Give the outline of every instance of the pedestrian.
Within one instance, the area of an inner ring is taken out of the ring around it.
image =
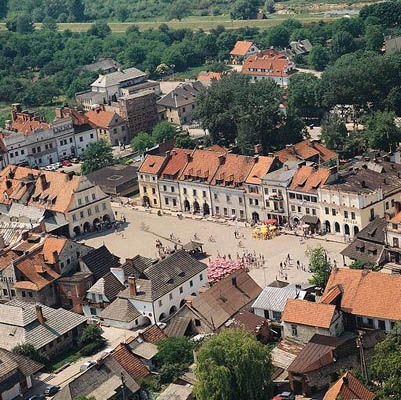
[[[280,269],[284,268],[283,267],[283,263],[281,261],[280,263]]]

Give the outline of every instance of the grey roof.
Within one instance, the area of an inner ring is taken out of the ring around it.
[[[140,279],[137,279],[137,286],[138,294],[135,298],[147,301],[153,301],[165,295],[175,288],[183,284],[196,275],[206,270],[207,266],[191,257],[185,250],[179,250],[145,269]],[[127,289],[119,295],[121,297],[129,297],[129,289]]]
[[[359,239],[355,239],[351,244],[341,251],[342,255],[354,260],[362,261],[373,265],[377,265],[384,261],[384,250],[385,246],[380,244],[364,241]]]
[[[37,349],[39,349],[76,327],[86,322],[86,317],[61,308],[55,309],[42,305],[42,311],[46,322],[42,326],[36,318],[36,313],[35,304],[27,303],[16,300],[13,300],[5,304],[0,304],[0,347],[10,350],[18,344],[25,343],[30,343]]]
[[[90,174],[86,176],[91,182],[95,184],[103,187],[112,189],[130,182],[135,183],[137,182],[137,168],[132,166],[127,166],[118,164],[118,165],[111,166],[105,167]]]
[[[22,222],[37,222],[37,223],[41,222],[43,218],[46,211],[45,209],[35,207],[27,206],[23,204],[13,203],[10,208],[8,215],[11,218],[17,218]],[[24,220],[20,220],[21,218]]]
[[[121,372],[124,375],[126,386],[131,393],[135,393],[141,388],[130,375],[110,354],[97,365],[91,367],[71,381],[56,394],[53,398],[55,400],[74,400],[81,395],[90,397],[93,396],[97,399],[106,400],[114,397],[121,387]]]
[[[14,353],[5,349],[0,348],[0,379],[12,371],[16,369],[20,370],[23,375],[27,377],[41,370],[44,366],[41,364],[26,357]]]
[[[165,332],[169,337],[173,336],[176,337],[180,337],[185,336],[187,329],[191,322],[191,318],[181,317],[177,317],[169,321],[169,325],[165,328]]]
[[[91,84],[91,86],[100,87],[106,87],[120,84],[120,83],[128,80],[146,76],[145,72],[142,71],[134,67],[114,72],[104,75],[99,75],[98,79]]]
[[[385,234],[384,230],[388,223],[387,219],[377,217],[372,221],[355,236],[359,239],[380,244],[385,244],[386,240],[385,239]]]
[[[93,72],[102,71],[108,70],[113,68],[117,70],[117,69],[122,67],[122,65],[118,63],[118,62],[111,58],[101,58],[96,61],[90,64],[85,65],[80,69],[83,71],[89,71]]]
[[[192,393],[193,390],[191,386],[184,386],[172,383],[167,387],[165,391],[164,391],[158,396],[158,400],[187,400],[191,397]]]
[[[285,287],[274,287],[268,286],[264,288],[258,297],[253,304],[252,307],[255,308],[280,312],[283,312],[288,299],[296,299],[294,298],[303,299],[306,293],[305,289],[311,286],[308,284],[301,284],[301,291],[297,289],[295,284],[292,284]]]
[[[264,181],[276,182],[280,184],[284,184],[289,185],[292,179],[297,171],[297,168],[288,167],[288,168],[285,166],[281,168],[271,172],[265,175],[262,179]]]
[[[202,83],[198,81],[188,83],[183,83],[179,85],[173,90],[159,100],[158,99],[157,104],[163,106],[172,108],[176,108],[192,104],[196,101],[197,96],[204,87]]]
[[[149,267],[157,261],[140,255],[137,255],[131,259],[126,259],[125,263],[122,266],[123,271],[124,269],[125,276],[133,276],[138,277]]]
[[[102,319],[125,322],[129,323],[133,321],[141,315],[142,315],[132,304],[128,299],[122,298],[117,298],[107,307],[98,315]]]
[[[20,239],[23,232],[31,229],[38,226],[38,224],[34,224],[21,222],[9,222],[4,220],[0,220],[0,231],[6,245],[14,246],[18,243]]]
[[[112,272],[108,272],[105,276],[101,278],[97,281],[95,283],[92,287],[88,289],[87,293],[95,293],[104,295],[111,303],[115,299],[119,292],[125,289],[125,285],[119,281],[119,280]]]
[[[82,257],[82,261],[86,266],[94,275],[94,279],[97,280],[106,275],[110,270],[110,268],[120,266],[120,259],[109,251],[105,245],[104,245],[96,249],[94,249],[84,256]]]

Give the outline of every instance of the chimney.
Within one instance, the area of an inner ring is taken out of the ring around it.
[[[24,231],[21,236],[21,239],[25,241],[28,239],[29,235],[29,231]]]
[[[366,188],[367,186],[366,187],[366,182],[363,180],[362,179],[361,186],[362,188]]]
[[[344,385],[348,386],[348,378],[349,377],[345,376],[344,375],[343,380]]]
[[[226,157],[225,154],[220,154],[218,157],[218,159],[219,165],[223,165],[225,162]]]
[[[187,162],[191,162],[192,158],[191,154],[190,153],[186,153]]]
[[[256,155],[261,155],[263,151],[263,148],[261,144],[256,144],[254,147],[254,151]]]
[[[232,277],[232,286],[237,287],[237,281],[236,277]]]
[[[42,306],[40,305],[36,305],[36,316],[41,325],[44,325],[45,321],[45,319],[43,315]]]
[[[128,279],[129,293],[130,297],[135,297],[137,294],[136,285],[136,281],[135,277],[128,277]]]
[[[322,289],[318,287],[316,287],[315,290],[315,296],[322,296]]]
[[[43,190],[45,190],[47,187],[47,183],[46,176],[43,172],[39,177],[42,189]]]
[[[53,251],[52,256],[53,254],[54,263],[57,263],[58,261],[58,253],[55,249],[55,251]]]
[[[6,180],[6,187],[7,189],[11,189],[12,185],[12,182],[10,180]]]
[[[62,119],[63,117],[63,109],[59,107],[58,107],[55,109],[56,119]]]
[[[22,108],[20,103],[13,103],[11,107],[12,120],[13,122],[15,121],[17,117],[17,113],[21,113]]]

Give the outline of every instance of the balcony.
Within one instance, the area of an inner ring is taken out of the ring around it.
[[[269,195],[269,200],[283,200],[283,196],[278,194],[273,194]]]

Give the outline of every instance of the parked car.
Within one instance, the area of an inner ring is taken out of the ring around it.
[[[46,397],[42,394],[36,394],[28,398],[28,400],[44,400],[45,398]]]
[[[291,392],[282,392],[282,393],[274,397],[272,400],[295,400],[295,395],[290,393]]]
[[[47,396],[52,396],[56,394],[60,389],[60,386],[56,385],[48,385],[45,389],[44,393],[46,397]]]
[[[97,361],[95,360],[90,360],[86,362],[81,365],[80,370],[80,371],[84,371],[97,364]]]
[[[60,162],[55,162],[57,163],[54,163],[55,168],[57,168],[57,169],[62,167],[64,165]]]
[[[63,160],[62,162],[62,166],[68,167],[72,166],[72,165],[71,161],[67,160]]]

